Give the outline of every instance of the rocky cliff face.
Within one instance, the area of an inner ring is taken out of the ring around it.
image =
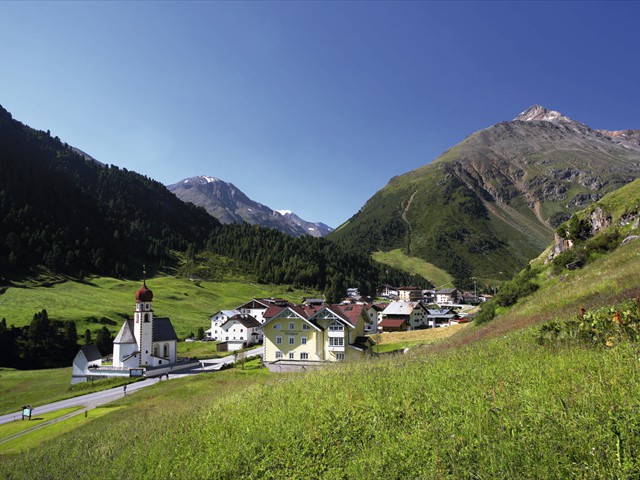
[[[289,211],[282,213],[252,200],[232,184],[210,176],[200,176],[182,180],[166,187],[183,201],[203,207],[211,215],[224,224],[244,222],[278,230],[296,237],[306,235],[321,237],[333,230],[325,224],[306,221]]]

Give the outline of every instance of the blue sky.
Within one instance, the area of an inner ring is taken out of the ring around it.
[[[514,117],[532,104],[540,104],[599,129],[640,128],[639,76],[640,3],[632,2],[270,2],[59,2],[0,2],[0,102],[16,119],[57,136],[102,161],[142,173],[168,185],[194,175],[211,175],[233,183],[251,198],[275,209],[290,209],[309,221],[321,221],[336,227],[359,210],[391,178],[426,164],[473,132]]]

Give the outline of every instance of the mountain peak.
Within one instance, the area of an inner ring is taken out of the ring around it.
[[[557,111],[549,110],[542,106],[538,105],[533,105],[518,115],[513,121],[523,121],[527,122],[534,121],[547,121],[557,123],[562,123],[573,122],[573,120]]]
[[[184,182],[182,183],[192,183],[201,184],[214,183],[221,182],[221,180],[215,177],[213,177],[204,175],[202,176],[191,177],[182,181]]]

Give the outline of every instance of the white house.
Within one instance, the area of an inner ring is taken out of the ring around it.
[[[459,303],[462,297],[462,295],[460,291],[456,289],[445,289],[436,291],[436,302],[438,305]]]
[[[382,311],[380,323],[389,320],[397,321],[404,320],[409,328],[413,329],[419,326],[427,326],[427,311],[421,302],[393,301]]]
[[[220,326],[232,317],[241,313],[239,310],[221,310],[215,314],[210,318],[211,322],[211,328],[205,331],[206,337],[211,340],[223,340],[223,332]]]
[[[236,309],[239,313],[249,315],[256,319],[262,325],[265,321],[265,313],[270,309],[274,307],[279,307],[281,309],[291,304],[287,301],[280,298],[255,298],[250,301],[237,307]]]
[[[228,351],[238,350],[252,344],[255,344],[262,341],[263,334],[258,328],[262,324],[251,316],[246,314],[238,314],[233,316],[220,326],[221,332],[221,338],[218,339],[227,343]]]
[[[177,336],[169,318],[154,318],[154,313],[152,308],[153,292],[147,288],[145,279],[142,286],[135,294],[136,303],[134,317],[125,321],[114,341],[113,360],[113,367],[127,369],[145,367],[155,367],[175,363],[177,359]]]

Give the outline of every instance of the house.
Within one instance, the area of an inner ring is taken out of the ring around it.
[[[232,317],[241,313],[239,310],[222,310],[217,312],[210,318],[211,324],[211,328],[205,331],[205,335],[208,340],[221,340],[223,337],[223,332],[221,329],[221,325],[228,321]]]
[[[305,308],[298,306],[287,306],[259,327],[264,335],[264,348],[263,361],[270,371],[298,371],[333,362],[352,361],[364,358],[370,351],[370,341],[364,334],[364,326],[367,316],[363,305],[326,305],[319,308]]]
[[[446,308],[442,309],[428,309],[428,315],[427,317],[429,326],[433,328],[443,326],[449,326],[456,322],[459,318],[457,314],[453,312],[453,310]]]
[[[458,303],[462,300],[462,295],[460,291],[454,288],[455,289],[444,289],[436,291],[436,302],[438,305],[447,304],[453,304]]]
[[[152,307],[153,293],[146,285],[146,279],[135,295],[136,304],[133,319],[129,319],[124,322],[114,341],[113,360],[113,366],[117,368],[126,368],[155,367],[175,363],[177,359],[177,336],[169,318],[155,318]]]
[[[72,367],[72,378],[71,385],[86,381],[86,377],[91,373],[90,369],[102,366],[102,356],[96,345],[90,344],[92,345],[86,345],[82,347],[74,359]]]
[[[347,298],[356,298],[360,297],[360,294],[359,289],[354,287],[355,288],[347,288]]]
[[[255,298],[239,306],[235,309],[240,313],[249,315],[256,319],[261,324],[265,322],[265,314],[270,308],[275,307],[283,308],[291,304],[287,300],[280,298]]]
[[[227,351],[235,351],[246,347],[249,345],[259,343],[262,339],[262,332],[257,328],[262,324],[251,316],[247,314],[238,314],[233,316],[220,326],[221,336],[219,340],[227,343]]]
[[[368,319],[365,323],[365,333],[378,333],[378,325],[380,321],[380,315],[382,311],[386,308],[386,304],[379,304],[369,303],[365,305],[365,311],[367,315]]]
[[[399,295],[398,289],[390,285],[384,284],[386,285],[381,285],[376,288],[376,296],[386,298],[395,298]]]
[[[398,300],[402,301],[411,302],[420,301],[423,297],[421,288],[413,286],[406,286],[398,288]]]
[[[389,332],[405,331],[409,330],[409,324],[407,320],[403,318],[385,318],[379,323],[379,327],[380,331]]]
[[[382,311],[379,325],[383,331],[389,331],[389,328],[396,330],[403,328],[408,329],[414,329],[421,326],[427,326],[427,310],[421,302],[393,301]],[[406,323],[406,327],[401,327],[402,324],[397,322],[390,322],[387,320],[404,320]],[[385,326],[388,328],[385,330]]]

